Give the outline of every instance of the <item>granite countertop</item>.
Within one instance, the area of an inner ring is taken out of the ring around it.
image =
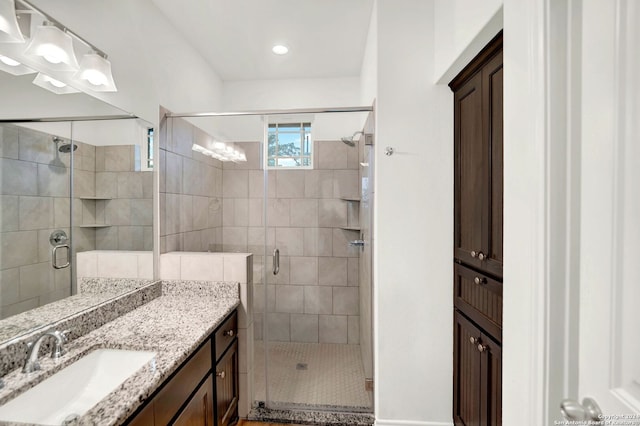
[[[154,360],[143,367],[75,422],[68,424],[89,425],[120,425],[138,409],[147,398],[160,386],[240,303],[237,283],[216,283],[188,282],[164,282],[161,296],[130,312],[75,340],[67,345],[68,352],[58,360],[40,356],[42,370],[26,375],[17,369],[4,377],[5,386],[0,392],[0,405],[4,403],[48,377],[93,350],[99,348],[109,348],[152,351],[156,353]]]

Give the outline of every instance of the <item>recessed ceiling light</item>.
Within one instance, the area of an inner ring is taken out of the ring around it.
[[[284,55],[288,53],[289,49],[287,46],[281,45],[276,45],[272,47],[272,52],[278,55]]]

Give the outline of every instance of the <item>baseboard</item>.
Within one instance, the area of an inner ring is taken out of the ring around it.
[[[431,422],[425,421],[403,420],[393,420],[379,419],[377,418],[373,426],[453,426],[453,422]]]

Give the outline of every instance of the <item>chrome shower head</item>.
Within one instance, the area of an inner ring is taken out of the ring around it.
[[[70,142],[65,142],[64,139],[54,136],[53,141],[56,145],[57,147],[58,143],[62,142],[63,144],[58,147],[58,151],[64,153],[68,153],[72,151],[70,150],[76,151],[77,149],[77,145],[75,144],[72,145]]]
[[[341,140],[344,143],[352,147],[354,147],[356,144],[355,138],[359,135],[365,133],[362,131],[357,131],[350,137],[342,137]]]

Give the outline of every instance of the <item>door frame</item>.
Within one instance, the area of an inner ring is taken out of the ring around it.
[[[505,127],[504,212],[504,253],[503,404],[504,424],[547,425],[560,418],[559,404],[563,397],[583,398],[578,366],[583,360],[579,336],[581,271],[579,252],[581,209],[587,207],[582,199],[581,176],[581,133],[593,118],[591,111],[585,111],[581,91],[588,79],[588,71],[584,71],[581,44],[590,41],[581,39],[584,0],[504,0]],[[628,34],[622,34],[620,9],[628,0],[590,0],[590,4],[607,5],[614,10],[614,19],[598,18],[606,28],[610,51],[604,72],[609,73],[604,86],[597,89],[610,113],[599,126],[600,135],[617,142],[624,133],[624,121],[616,113],[624,100],[618,85],[619,71],[632,56],[632,47],[621,42]],[[612,361],[593,379],[615,388],[616,369]],[[609,260],[599,274],[612,280],[619,272],[619,266]],[[612,196],[611,221],[601,226],[608,230],[616,230],[615,210],[620,200]],[[616,302],[615,285],[611,287],[605,308],[613,311]],[[618,190],[618,173],[610,173],[612,195]],[[604,327],[609,331],[616,317],[609,316],[612,322]],[[610,351],[610,361],[621,354]],[[582,306],[583,311],[593,307]]]

